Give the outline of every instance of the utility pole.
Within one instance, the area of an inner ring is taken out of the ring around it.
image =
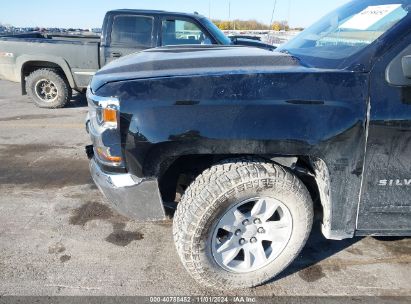
[[[287,20],[289,28],[290,28],[290,21],[291,7],[291,1],[293,0],[289,0],[288,11],[288,20]],[[285,31],[285,28],[284,29]]]
[[[231,26],[231,0],[229,0],[229,1],[228,5],[229,4],[228,8],[229,20],[230,28]]]
[[[273,9],[270,22],[270,30],[272,30],[273,25],[274,15],[276,7],[277,0],[274,0],[273,7]]]
[[[235,20],[231,20],[231,0],[229,0],[229,20],[230,26],[231,28],[231,22],[233,25],[233,30],[235,30]]]
[[[209,18],[211,21],[211,0],[209,0]]]

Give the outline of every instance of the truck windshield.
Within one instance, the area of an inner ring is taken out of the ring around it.
[[[210,33],[211,33],[218,42],[223,45],[231,45],[232,43],[231,39],[228,38],[213,22],[206,18],[205,17],[202,21],[202,22]]]
[[[371,44],[388,31],[398,22],[407,16],[411,0],[367,0],[365,1],[354,1],[329,14],[313,25],[308,28],[295,38],[278,49],[278,51],[288,53],[299,58],[302,62],[316,66],[322,61],[336,67],[340,65],[344,59],[348,58],[356,54]]]

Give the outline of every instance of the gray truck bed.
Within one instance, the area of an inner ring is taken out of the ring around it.
[[[91,77],[99,68],[99,39],[93,36],[87,37],[55,36],[44,37],[43,35],[36,33],[31,35],[19,36],[12,36],[0,37],[0,78],[13,81],[20,82],[22,76],[22,71],[25,64],[45,61],[50,62],[62,68],[65,73],[72,88],[82,88],[86,87]]]

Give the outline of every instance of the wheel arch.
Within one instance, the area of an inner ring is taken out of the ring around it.
[[[31,73],[36,70],[40,69],[47,68],[53,69],[59,71],[62,76],[67,80],[71,88],[76,89],[76,85],[69,66],[67,62],[63,59],[58,57],[50,56],[27,56],[23,55],[18,58],[16,62],[17,69],[16,69],[19,73],[18,77],[21,82],[21,86],[22,94],[25,95],[27,94],[26,89],[26,77]]]
[[[178,189],[178,183],[182,173],[184,179],[190,182],[194,180],[203,171],[209,168],[213,165],[226,159],[232,159],[248,157],[257,158],[277,164],[290,170],[300,178],[309,191],[316,210],[315,214],[322,220],[322,232],[326,238],[335,239],[340,239],[331,231],[332,211],[332,203],[330,193],[330,176],[328,168],[325,162],[321,159],[303,155],[292,156],[286,155],[252,155],[248,154],[244,155],[210,154],[194,155],[194,154],[170,158],[162,162],[159,167],[159,185],[160,191],[163,201],[170,201],[170,195]],[[192,172],[192,176],[184,176],[187,174]]]

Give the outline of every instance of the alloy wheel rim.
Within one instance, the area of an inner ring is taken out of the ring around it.
[[[288,243],[292,232],[292,217],[288,208],[280,201],[276,199],[268,197],[256,197],[239,202],[222,215],[219,221],[215,225],[211,241],[212,251],[212,255],[219,266],[228,271],[238,273],[242,273],[251,272],[263,268],[275,260],[281,253]]]
[[[37,81],[35,85],[35,90],[37,97],[43,101],[48,102],[52,102],[56,100],[58,96],[58,90],[56,86],[51,80],[47,79],[42,79],[38,81]]]

